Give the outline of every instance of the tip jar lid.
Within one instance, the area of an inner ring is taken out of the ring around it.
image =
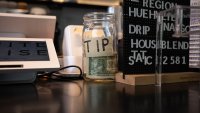
[[[89,21],[87,22],[92,21],[114,21],[115,19],[115,17],[113,13],[101,12],[93,12],[85,14],[83,18],[85,22]]]

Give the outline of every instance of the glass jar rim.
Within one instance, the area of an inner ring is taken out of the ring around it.
[[[113,13],[103,12],[92,12],[88,13],[83,16],[83,20],[86,21],[110,21],[115,19],[115,15]]]

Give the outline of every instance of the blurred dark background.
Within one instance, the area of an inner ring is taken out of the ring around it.
[[[82,25],[83,23],[83,15],[89,12],[100,11],[107,11],[109,7],[120,4],[120,0],[1,0],[0,3],[0,12],[3,13],[22,13],[38,15],[55,15],[57,19],[56,23],[56,27],[54,41],[55,47],[58,55],[62,55],[62,43],[64,31],[64,28],[69,25]]]

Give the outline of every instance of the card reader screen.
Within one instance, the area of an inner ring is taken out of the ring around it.
[[[49,61],[49,57],[48,52],[47,45],[45,41],[0,41],[0,61]]]

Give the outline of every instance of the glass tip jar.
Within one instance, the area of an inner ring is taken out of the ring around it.
[[[110,80],[114,80],[115,75],[118,70],[118,66],[117,62],[118,58],[117,51],[117,43],[118,41],[116,35],[116,29],[115,18],[114,14],[105,12],[94,12],[86,14],[85,14],[83,18],[84,19],[83,38],[83,51],[84,56],[83,60],[84,68],[84,78],[87,80],[98,80],[102,81]]]

